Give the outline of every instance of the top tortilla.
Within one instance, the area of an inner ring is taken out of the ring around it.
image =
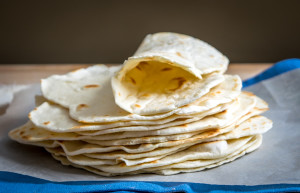
[[[224,78],[222,74],[227,69],[228,59],[213,47],[202,41],[188,36],[174,33],[157,33],[146,37],[137,51],[134,56],[129,58],[124,64],[122,68],[112,79],[112,86],[116,103],[118,105],[125,110],[131,113],[142,115],[146,115],[157,114],[170,111],[182,106],[190,103],[196,100],[208,92],[210,88],[215,86],[222,82]],[[203,80],[210,83],[203,87]]]

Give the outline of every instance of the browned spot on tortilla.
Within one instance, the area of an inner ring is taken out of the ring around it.
[[[88,121],[82,120],[78,120],[78,122],[83,123],[90,123]],[[72,128],[73,128],[73,127],[72,126]]]
[[[23,136],[22,137],[22,138],[27,140],[28,138],[29,140],[29,136],[25,135]]]
[[[188,81],[183,77],[178,77],[176,78],[171,79],[173,80],[177,80],[178,82],[178,86],[177,87],[173,89],[169,89],[170,91],[174,91],[180,88],[181,88],[184,83],[184,82]]]
[[[149,140],[151,138],[147,137],[143,137],[140,139],[145,140]]]
[[[141,106],[139,104],[135,104],[135,107],[140,108]]]
[[[247,112],[249,113],[246,113],[243,117],[251,115],[252,112]]]
[[[220,91],[215,92],[218,94],[219,94],[222,92]]]
[[[22,131],[21,130],[20,135],[23,135],[24,133],[24,131]]]
[[[31,119],[31,113],[29,113],[28,116],[29,119]]]
[[[214,55],[208,55],[212,58],[214,58]]]
[[[131,76],[130,78],[131,82],[134,84],[136,84],[136,82]]]
[[[118,95],[121,96],[121,94],[122,93],[118,92]]]
[[[234,88],[236,88],[240,85],[237,83],[236,83],[235,84]],[[249,96],[251,96],[250,94]],[[253,95],[252,94],[252,96],[253,96]]]
[[[70,72],[74,73],[79,70],[81,69],[79,68],[80,69],[76,69]]]
[[[245,91],[243,91],[243,93],[249,96],[255,96],[253,93]]]
[[[84,108],[87,108],[89,106],[86,104],[79,104],[77,107],[77,111],[78,111]]]
[[[180,52],[176,52],[176,56],[177,55],[181,57],[183,57]]]
[[[38,108],[34,108],[34,111],[38,110],[36,109]]]
[[[145,94],[143,94],[142,97],[147,97],[151,96],[147,93]]]
[[[207,134],[209,135],[214,135],[219,133],[220,131],[220,129],[215,129],[211,131],[208,131]]]
[[[261,108],[258,110],[262,111],[266,111],[270,109],[268,108]]]
[[[182,127],[187,127],[187,124],[183,124],[183,125],[180,126]]]
[[[70,129],[79,129],[83,127],[84,127],[84,125],[80,125],[78,126],[74,126]],[[90,125],[85,125],[88,126]],[[82,120],[81,122],[83,122]],[[86,123],[88,123],[87,121]]]
[[[155,161],[151,161],[151,163],[155,163],[154,164],[158,162],[158,160],[153,160]]]
[[[45,122],[42,124],[47,125],[51,122],[49,121]]]
[[[203,139],[215,136],[220,133],[220,129],[215,129],[211,130],[201,133],[201,135],[195,138],[191,138],[192,141],[196,140]]]
[[[176,121],[183,121],[187,119],[188,118],[180,118],[176,119]]]
[[[90,85],[85,85],[84,88],[96,88],[100,86],[101,85],[96,84],[92,84]]]
[[[165,68],[164,68],[160,71],[168,71],[172,70],[172,68],[167,67]]]
[[[135,67],[141,71],[148,66],[149,66],[149,63],[145,61],[141,62],[136,66],[138,67]]]
[[[148,65],[148,62],[143,61],[143,62],[138,63],[141,65]]]
[[[119,165],[122,167],[126,167],[126,164],[124,162]]]
[[[194,103],[190,103],[190,104],[185,105],[182,107],[188,107],[192,105]]]
[[[244,130],[250,130],[250,128],[248,127],[246,128],[242,129]]]
[[[171,80],[176,80],[180,81],[184,80],[185,81],[187,80],[183,77],[176,77],[178,78],[174,78]]]

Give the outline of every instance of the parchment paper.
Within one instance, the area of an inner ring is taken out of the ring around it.
[[[20,89],[11,89],[13,98],[6,111],[0,118],[0,170],[13,172],[23,174],[54,181],[76,181],[113,180],[156,181],[191,182],[201,183],[234,185],[250,185],[267,184],[290,183],[300,183],[300,86],[300,70],[295,70],[257,84],[246,89],[253,92],[267,101],[270,106],[270,110],[264,115],[273,120],[274,126],[268,133],[264,134],[263,144],[258,150],[230,163],[211,169],[199,172],[180,174],[171,176],[149,175],[151,174],[119,177],[101,177],[80,169],[64,166],[55,160],[45,151],[42,148],[19,144],[10,140],[7,136],[8,131],[26,122],[28,113],[34,108],[34,95],[40,92],[39,84],[29,85]],[[12,95],[4,94],[0,92],[1,101],[5,101],[9,103],[10,99],[3,99]],[[7,86],[2,85],[0,88],[6,87],[5,92],[8,92]],[[3,108],[6,104],[0,104]]]

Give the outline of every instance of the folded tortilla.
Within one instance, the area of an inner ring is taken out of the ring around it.
[[[137,51],[134,56],[130,57],[124,64],[122,68],[112,79],[112,86],[116,104],[128,112],[143,115],[157,114],[170,111],[182,106],[190,103],[196,100],[208,92],[212,88],[222,82],[224,78],[222,74],[227,69],[228,59],[213,47],[202,41],[189,36],[173,33],[157,33],[146,37]]]

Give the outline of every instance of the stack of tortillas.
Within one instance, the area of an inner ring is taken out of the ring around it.
[[[214,167],[234,160],[258,148],[262,142],[262,135],[272,127],[272,121],[259,115],[268,109],[268,105],[260,98],[250,93],[241,91],[242,83],[238,75],[224,75],[229,60],[213,47],[197,39],[184,35],[172,33],[157,33],[146,37],[135,54],[126,61],[123,66],[108,67],[104,65],[97,65],[82,69],[63,75],[54,75],[41,81],[42,96],[36,97],[37,106],[29,115],[30,121],[9,133],[11,138],[21,143],[44,147],[57,160],[66,165],[70,165],[106,176],[146,173],[154,173],[168,175],[184,172],[192,172]]]

